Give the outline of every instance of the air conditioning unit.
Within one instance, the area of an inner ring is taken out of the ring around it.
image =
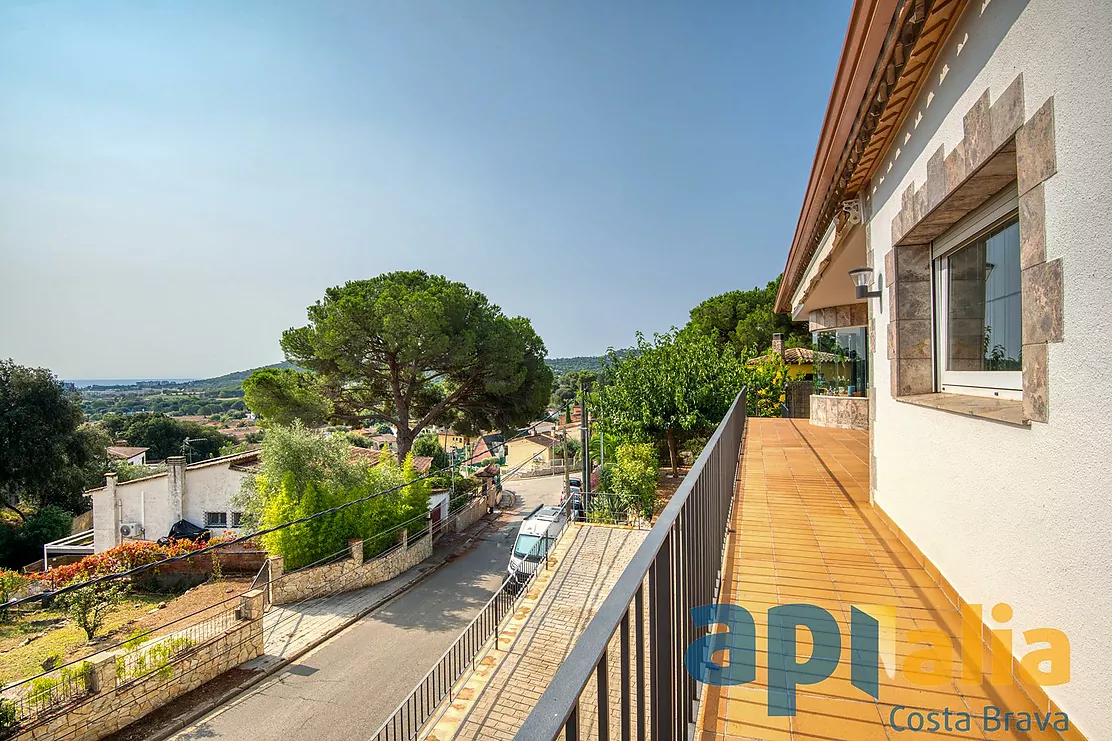
[[[130,522],[132,523],[121,523],[119,530],[121,537],[126,538],[136,538],[140,537],[143,531],[143,526],[139,523]]]

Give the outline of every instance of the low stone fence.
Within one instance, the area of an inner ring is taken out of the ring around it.
[[[271,604],[288,604],[316,597],[354,590],[380,583],[394,578],[432,556],[432,537],[426,534],[414,542],[409,542],[407,531],[401,530],[400,542],[389,550],[369,561],[363,561],[363,541],[359,539],[350,541],[350,556],[339,561],[315,567],[309,567],[286,573],[282,556],[269,557]]]
[[[461,532],[479,520],[487,511],[487,504],[485,498],[480,497],[472,500],[463,507],[454,515],[455,519],[454,531],[457,533]]]
[[[234,667],[263,654],[262,591],[252,590],[241,595],[239,608],[212,620],[217,625],[204,640],[195,642],[187,636],[202,634],[209,620],[168,636],[155,638],[137,647],[98,654],[90,658],[80,669],[81,693],[67,693],[66,699],[53,707],[38,709],[33,719],[25,720],[18,729],[15,741],[96,741],[132,723],[179,696],[196,688]]]

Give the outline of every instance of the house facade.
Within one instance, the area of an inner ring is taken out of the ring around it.
[[[1112,693],[1112,639],[1106,625],[1112,610],[1112,543],[1108,525],[1112,442],[1107,385],[1112,356],[1104,343],[1112,285],[1112,247],[1107,238],[1112,192],[1108,187],[1112,156],[1106,133],[1112,113],[1112,5],[1098,0],[995,0],[991,2],[858,0],[853,13],[776,307],[811,326],[817,349],[836,354],[842,366],[827,376],[811,398],[811,423],[819,426],[867,426],[870,440],[870,499],[904,541],[923,554],[959,602],[983,606],[987,628],[1011,630],[1016,660],[1040,644],[1027,630],[1050,627],[1067,635],[1071,649],[1069,681],[1045,685],[1045,700],[1064,711],[1091,738],[1112,738],[1112,718],[1102,711]]]
[[[557,443],[556,439],[549,435],[543,434],[535,434],[527,436],[515,438],[505,444],[505,466],[511,469],[521,466],[528,467],[542,467],[551,466],[553,461],[553,448]]]
[[[475,441],[475,438],[457,432],[449,428],[437,430],[437,440],[441,447],[446,451],[450,452],[454,450],[461,452],[466,452]]]
[[[187,465],[184,457],[177,456],[168,458],[166,472],[122,483],[112,473],[106,476],[106,486],[85,492],[92,500],[94,543],[95,553],[105,551],[126,540],[155,540],[167,536],[172,525],[183,519],[218,534],[226,530],[238,531],[241,513],[232,509],[231,500],[258,461],[258,450]]]

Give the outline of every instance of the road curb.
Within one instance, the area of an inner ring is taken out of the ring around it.
[[[321,645],[359,620],[420,583],[447,563],[447,559],[441,559],[411,581],[377,600],[312,641],[302,649],[252,676],[221,695],[191,710],[154,735],[146,737],[143,741],[163,741],[209,713],[213,710],[231,701],[248,690],[287,667],[310,651]]]

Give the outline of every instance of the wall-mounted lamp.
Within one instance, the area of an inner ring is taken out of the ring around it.
[[[856,298],[860,299],[869,298],[878,298],[882,296],[882,291],[878,290],[872,291],[868,289],[872,281],[873,269],[869,267],[860,267],[849,271],[850,278],[852,278],[856,288]]]

